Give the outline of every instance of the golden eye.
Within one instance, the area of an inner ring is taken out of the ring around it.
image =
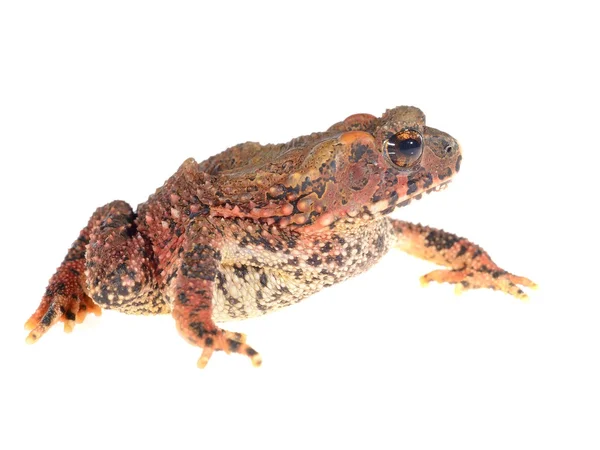
[[[397,133],[385,141],[383,145],[385,154],[394,165],[400,168],[409,168],[415,164],[420,159],[423,149],[422,135],[417,131],[412,129],[406,129]]]

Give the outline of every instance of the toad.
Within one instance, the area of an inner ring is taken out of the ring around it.
[[[404,106],[388,110],[380,118],[367,114],[355,114],[323,131],[292,139],[289,143],[262,145],[251,141],[230,148],[200,163],[190,158],[135,211],[125,201],[114,201],[96,210],[50,281],[40,305],[26,323],[29,344],[37,341],[52,326],[62,320],[65,331],[70,331],[90,313],[100,314],[101,308],[132,314],[171,314],[182,337],[202,350],[197,366],[204,368],[215,350],[247,355],[255,366],[262,362],[259,353],[246,342],[246,335],[222,329],[217,323],[262,315],[296,303],[316,292],[369,269],[392,247],[444,267],[423,276],[421,282],[452,282],[458,291],[485,287],[502,291],[521,299],[527,298],[522,287],[536,287],[529,279],[511,274],[496,265],[483,249],[469,241],[442,230],[389,218],[391,212],[426,194],[444,188],[461,167],[461,148],[453,137],[425,124],[425,115],[417,108]]]

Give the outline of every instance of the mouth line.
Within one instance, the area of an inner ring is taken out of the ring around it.
[[[451,180],[449,180],[444,182],[434,187],[430,188],[420,194],[426,193],[429,194],[433,192],[439,192],[444,190],[447,189],[448,185],[450,184]]]
[[[412,202],[410,201],[416,200],[420,200],[424,194],[430,194],[433,192],[439,192],[445,190],[448,186],[452,180],[448,180],[437,185],[408,198],[400,202],[395,205],[394,209],[406,206]]]

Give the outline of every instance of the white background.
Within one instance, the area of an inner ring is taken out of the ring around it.
[[[344,448],[467,449],[600,449],[600,316],[598,277],[598,173],[599,169],[598,16],[586,2],[440,2],[272,3],[120,2],[2,2],[0,9],[1,295],[0,448]],[[355,112],[377,114],[402,103],[421,107],[431,125],[455,136],[463,144],[464,168],[449,189],[396,212],[396,216],[448,229],[484,246],[502,267],[535,280],[541,287],[526,304],[498,292],[472,291],[456,297],[448,284],[421,289],[417,278],[435,267],[393,251],[367,274],[326,290],[299,305],[263,318],[230,324],[229,329],[246,332],[265,360],[258,370],[242,357],[216,354],[203,372],[194,367],[200,351],[179,338],[171,317],[131,317],[112,312],[88,319],[69,336],[56,327],[34,346],[25,346],[22,325],[37,306],[47,281],[95,208],[117,198],[140,204],[190,155],[200,160],[241,141],[279,142],[325,128]]]

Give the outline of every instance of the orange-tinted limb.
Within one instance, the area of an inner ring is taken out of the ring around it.
[[[64,321],[64,331],[71,332],[75,324],[83,322],[87,314],[93,313],[99,317],[101,310],[84,291],[85,281],[85,250],[89,240],[90,224],[81,231],[77,240],[73,243],[61,265],[50,280],[40,304],[25,324],[25,329],[30,331],[26,339],[26,343],[34,343],[56,323],[60,321]]]
[[[446,282],[454,284],[456,292],[478,288],[488,288],[502,291],[521,299],[526,299],[527,295],[520,286],[536,288],[536,284],[527,278],[512,274],[502,269],[493,262],[488,254],[480,247],[465,239],[439,229],[392,219],[396,240],[395,247],[420,258],[449,268],[435,270],[421,277],[422,285],[434,281],[442,283]]]
[[[179,332],[187,341],[204,349],[197,363],[199,368],[204,368],[215,351],[223,351],[227,353],[238,353],[248,356],[254,366],[259,366],[262,361],[260,355],[253,348],[246,344],[246,336],[240,333],[230,332],[217,327],[212,318],[213,301],[213,291],[217,277],[222,276],[219,271],[222,255],[219,246],[219,237],[213,229],[202,225],[203,220],[199,220],[200,224],[195,224],[194,228],[200,228],[196,234],[192,229],[188,233],[195,233],[195,238],[186,240],[181,255],[181,261],[177,270],[177,276],[173,278],[169,290],[173,299],[173,307],[172,314],[176,321]]]

